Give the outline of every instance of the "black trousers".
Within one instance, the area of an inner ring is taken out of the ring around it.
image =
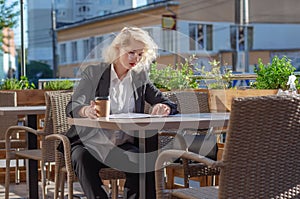
[[[139,179],[138,166],[135,161],[128,157],[128,152],[130,152],[138,154],[138,148],[134,145],[130,143],[126,143],[117,147],[115,151],[114,148],[108,155],[105,163],[102,162],[88,151],[82,144],[73,146],[71,156],[73,166],[82,188],[84,192],[88,199],[108,199],[107,193],[102,187],[103,183],[99,175],[99,170],[102,168],[107,168],[107,165],[118,165],[116,169],[122,170],[121,167],[124,166],[124,171],[126,175],[126,181],[124,187],[124,199],[139,199]],[[135,172],[131,172],[134,170],[129,170],[125,168],[134,168]]]

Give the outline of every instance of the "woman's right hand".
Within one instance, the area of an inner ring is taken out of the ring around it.
[[[95,102],[93,101],[91,101],[89,106],[83,106],[80,111],[81,114],[79,114],[83,117],[87,117],[92,119],[96,119],[97,117],[97,113],[95,107]]]

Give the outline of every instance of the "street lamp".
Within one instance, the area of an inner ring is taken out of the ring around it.
[[[26,76],[26,69],[25,52],[25,46],[24,41],[25,41],[24,24],[24,4],[23,0],[20,0],[20,10],[21,18],[20,16],[21,22],[21,52],[21,76]]]
[[[55,3],[54,1],[56,0],[52,0],[51,3],[51,11],[52,27],[52,45],[53,61],[53,77],[57,77],[57,64],[56,47],[56,40],[57,42],[56,35],[56,16]]]

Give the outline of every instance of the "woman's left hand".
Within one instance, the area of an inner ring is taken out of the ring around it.
[[[171,110],[169,106],[165,104],[157,103],[159,104],[155,104],[152,110],[151,114],[154,115],[161,115],[165,116],[169,115]]]

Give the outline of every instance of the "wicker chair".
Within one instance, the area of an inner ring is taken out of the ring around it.
[[[197,178],[199,181],[201,186],[208,186],[211,177],[219,175],[219,168],[209,168],[205,165],[200,163],[191,163],[186,159],[182,159],[182,163],[174,163],[169,165],[166,169],[167,179],[168,179],[166,184],[167,188],[173,188],[177,187],[174,182],[174,177],[183,177],[184,181],[184,187],[189,187],[189,180],[192,178]],[[208,99],[208,93],[204,92],[199,92],[179,91],[177,92],[164,92],[164,95],[174,102],[178,105],[178,111],[183,114],[198,113],[206,113],[210,112],[209,108]],[[163,150],[173,148],[172,143],[177,142],[173,138],[179,139],[179,143],[184,143],[188,136],[196,136],[200,134],[207,134],[208,129],[185,129],[185,131],[180,132],[174,131],[164,132],[160,132],[159,141],[159,147]],[[185,144],[180,144],[180,148],[184,150],[191,148]]]
[[[24,123],[24,121],[23,117],[21,120],[17,117],[13,116],[0,116],[0,148],[1,152],[5,153],[5,133],[6,131],[10,126],[17,125],[19,121]],[[17,93],[13,91],[1,91],[0,94],[0,105],[1,107],[10,106],[17,106]],[[16,134],[12,136],[11,141],[11,146],[12,150],[24,149],[27,145],[26,140],[24,137],[20,137],[19,132],[16,132]],[[19,181],[19,161],[16,161],[16,163],[15,182],[18,183]]]
[[[300,157],[299,153],[300,147],[300,136],[299,132],[300,124],[300,98],[288,96],[265,96],[260,97],[236,98],[233,100],[230,119],[227,134],[225,148],[222,161],[214,161],[194,153],[178,150],[168,150],[160,153],[156,163],[156,189],[157,199],[174,197],[175,198],[203,198],[210,199],[220,198],[224,199],[231,198],[300,198]],[[165,162],[169,161],[171,157],[183,157],[204,163],[212,167],[220,166],[221,168],[219,187],[205,187],[196,189],[190,188],[186,189],[168,190],[164,189],[163,169],[161,169]]]
[[[62,135],[71,127],[68,124],[66,115],[65,110],[66,104],[70,101],[72,94],[71,92],[61,92],[49,91],[51,92],[46,92],[50,97],[51,100],[53,117],[52,116],[53,124],[53,128],[54,134],[47,136],[45,140],[60,140],[63,142],[64,150],[64,155],[56,150],[55,181],[55,199],[58,197],[58,190],[60,190],[60,198],[63,198],[64,194],[64,190],[65,174],[67,174],[68,194],[68,198],[73,198],[73,183],[76,179],[75,173],[74,173],[71,160],[71,149],[69,141],[66,136]],[[112,184],[112,198],[118,198],[118,192],[117,179],[125,179],[125,173],[111,168],[104,168],[99,171],[99,175],[101,176],[102,180],[110,180]]]
[[[46,111],[45,116],[45,126],[43,131],[36,130],[28,127],[22,126],[13,126],[9,127],[5,134],[6,150],[6,169],[9,168],[11,159],[16,158],[16,160],[21,159],[27,159],[36,160],[41,162],[41,170],[42,192],[42,197],[46,199],[46,164],[51,162],[55,162],[55,155],[54,151],[55,148],[54,141],[46,141],[45,136],[53,133],[52,128],[53,124],[51,118],[52,113],[51,112],[51,105],[50,98],[45,94]],[[40,148],[36,149],[28,149],[27,145],[25,150],[13,151],[12,150],[13,141],[11,136],[17,132],[21,132],[25,137],[27,133],[31,133],[38,136],[41,143]],[[9,189],[9,183],[10,179],[9,174],[9,169],[6,170],[5,185],[5,198],[8,199]],[[42,149],[47,150],[47,154],[42,154]]]

